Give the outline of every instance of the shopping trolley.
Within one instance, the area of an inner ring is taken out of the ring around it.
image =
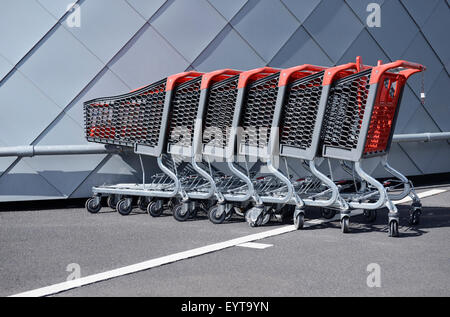
[[[161,215],[165,206],[176,203],[181,188],[195,188],[208,187],[204,180],[200,179],[194,169],[166,151],[169,138],[169,130],[179,122],[170,121],[173,105],[177,103],[178,94],[183,92],[185,85],[191,81],[198,80],[202,74],[197,72],[186,72],[170,76],[163,80],[124,95],[91,100],[84,103],[86,131],[87,141],[131,147],[139,156],[143,177],[143,184],[118,184],[93,187],[93,197],[87,200],[86,205],[87,210],[94,213],[99,211],[101,207],[100,200],[103,195],[108,195],[108,204],[124,216],[131,212],[133,197],[141,197],[140,207],[145,209],[153,216]],[[150,183],[146,183],[145,167],[141,155],[147,155],[156,157],[157,163],[162,172],[152,175]]]
[[[214,223],[221,223],[232,216],[234,212],[243,216],[252,192],[252,184],[248,182],[242,171],[233,162],[234,151],[231,151],[231,158],[227,160],[227,149],[229,145],[229,135],[238,96],[238,83],[241,77],[249,73],[228,69],[223,69],[203,75],[201,94],[193,141],[193,166],[201,173],[205,175],[215,187],[215,194],[208,212],[209,219]],[[249,173],[253,175],[258,168],[254,167],[249,169]],[[207,161],[207,164],[200,165],[199,162]]]
[[[404,86],[408,78],[413,74],[425,70],[424,66],[402,60],[382,65],[380,61],[376,67],[368,68],[364,67],[360,64],[339,66],[325,71],[323,82],[324,90],[328,90],[325,109],[325,116],[321,133],[322,157],[340,160],[343,168],[353,176],[354,187],[348,191],[341,191],[340,195],[348,204],[350,208],[341,211],[341,227],[343,232],[349,232],[349,215],[351,209],[360,209],[374,211],[382,207],[387,207],[389,211],[388,216],[389,236],[398,236],[399,215],[393,199],[401,199],[409,195],[413,201],[410,217],[412,223],[417,223],[420,215],[420,201],[408,179],[389,165],[387,159]],[[389,183],[382,184],[363,170],[361,164],[363,160],[372,157],[381,157],[381,162],[386,171],[396,178],[393,185]],[[356,71],[353,75],[342,76],[343,72],[347,72],[350,68]],[[399,185],[404,187],[400,193],[392,193],[392,189],[398,189]]]

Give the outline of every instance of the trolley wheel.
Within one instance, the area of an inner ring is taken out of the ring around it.
[[[158,202],[154,201],[151,201],[147,206],[146,211],[147,209],[148,214],[152,216],[153,217],[160,217],[165,209],[161,207],[159,209],[158,206]]]
[[[117,199],[117,196],[113,194],[112,194],[107,197],[107,204],[111,209],[116,210],[116,206],[119,199]]]
[[[96,197],[91,197],[86,201],[85,206],[88,212],[93,213],[93,214],[98,213],[101,209],[102,207],[100,203],[98,203]]]
[[[132,210],[132,205],[131,198],[123,198],[119,200],[116,206],[117,211],[122,215],[125,216],[130,214]]]
[[[341,229],[342,233],[348,233],[349,231],[349,223],[350,217],[346,216],[341,219]]]
[[[336,214],[336,210],[328,208],[321,208],[321,216],[326,219],[330,219],[334,217]]]
[[[294,220],[294,226],[296,230],[298,230],[303,229],[305,220],[304,219],[304,213],[300,212],[298,215],[294,216],[293,222]]]
[[[411,225],[418,225],[420,223],[421,209],[415,209],[410,213],[410,217],[409,221]]]
[[[246,211],[245,216],[246,221],[250,227],[256,227],[261,225],[263,218],[264,217],[261,217],[264,211],[264,208],[258,207],[251,207],[250,209]],[[253,214],[255,213],[259,213],[256,218],[257,219],[254,219]]]
[[[262,226],[267,224],[270,220],[272,215],[270,211],[263,211],[259,216],[257,220],[257,226]]]
[[[377,211],[375,210],[364,210],[363,213],[366,218],[368,222],[374,222],[376,220],[377,216]]]
[[[184,203],[180,203],[176,205],[175,205],[173,209],[173,215],[176,220],[182,222],[186,221],[189,218],[190,214],[189,210],[185,211],[182,209],[184,209],[183,206]]]
[[[143,211],[147,211],[147,208],[149,204],[149,202],[148,198],[144,196],[140,196],[138,199],[137,204],[140,210],[141,209]]]
[[[225,220],[227,217],[227,215],[225,211],[222,212],[220,216],[217,216],[217,211],[218,213],[219,206],[215,205],[210,208],[208,212],[208,217],[211,222],[215,224],[222,224]]]
[[[392,237],[397,237],[399,236],[399,232],[398,227],[399,225],[397,220],[391,220],[389,223],[389,236]]]

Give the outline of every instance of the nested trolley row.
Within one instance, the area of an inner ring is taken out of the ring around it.
[[[159,216],[166,209],[172,209],[174,217],[181,222],[193,217],[200,211],[206,212],[213,223],[223,223],[235,213],[244,217],[251,226],[264,225],[275,215],[282,218],[292,217],[296,228],[303,228],[306,206],[321,208],[323,218],[332,218],[339,212],[343,232],[348,232],[351,209],[362,209],[370,221],[375,219],[377,209],[385,207],[389,210],[389,235],[398,236],[399,213],[393,201],[410,195],[413,200],[410,216],[411,223],[418,224],[421,205],[410,181],[386,163],[404,86],[409,76],[425,69],[422,65],[401,61],[373,66],[363,65],[359,56],[355,62],[328,68],[306,64],[286,69],[262,68],[245,71],[226,69],[208,73],[188,72],[177,74],[124,95],[91,100],[84,103],[87,140],[94,142],[131,147],[140,158],[143,177],[143,184],[122,184],[93,187],[94,196],[86,202],[89,212],[99,212],[102,194],[108,196],[108,205],[123,214],[131,213],[134,197],[138,197],[137,204],[153,216]],[[362,165],[366,158],[378,157],[380,162],[393,179],[383,184],[365,172]],[[145,167],[140,155],[155,156],[161,172],[151,176],[151,181],[146,183]],[[337,180],[333,175],[337,166],[349,176]]]

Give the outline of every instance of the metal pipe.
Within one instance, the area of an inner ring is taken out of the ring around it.
[[[49,146],[39,145],[16,146],[8,147],[0,147],[0,157],[16,156],[21,157],[30,157],[44,155],[70,155],[93,154],[99,154],[116,153],[123,152],[128,150],[127,148],[123,148],[118,146],[96,144],[94,145],[47,145]],[[128,151],[132,151],[131,147]]]
[[[450,132],[437,132],[435,133],[422,133],[406,134],[402,134],[394,135],[392,141],[393,142],[397,143],[402,142],[428,142],[442,140],[450,140]]]

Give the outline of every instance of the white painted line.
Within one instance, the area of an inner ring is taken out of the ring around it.
[[[245,243],[237,245],[239,247],[251,248],[258,249],[265,249],[274,245],[272,244],[267,244],[251,242],[246,242],[248,243]]]
[[[291,232],[296,230],[292,224],[275,229],[253,234],[238,238],[194,249],[173,254],[108,271],[84,277],[74,280],[64,282],[33,290],[13,295],[10,297],[37,297],[46,296],[69,290],[75,288],[98,282],[134,273],[167,264],[186,259],[221,250],[253,241],[259,240]],[[306,228],[317,225],[334,221],[339,220],[339,215],[328,220],[322,219],[317,219],[306,221],[304,227]],[[435,189],[424,192],[418,193],[420,198],[436,195],[448,191],[443,189]],[[360,210],[353,210],[350,216],[356,216],[364,213]],[[393,203],[403,203],[412,200],[408,197],[399,201]]]
[[[38,297],[47,296],[69,290],[75,288],[98,282],[130,274],[160,266],[182,260],[198,256],[232,247],[253,241],[258,240],[291,232],[296,230],[293,224],[275,229],[253,234],[238,238],[197,248],[190,250],[173,254],[123,267],[108,271],[84,277],[74,280],[64,282],[9,296],[12,297]],[[339,219],[339,214],[333,218],[328,220],[322,219],[317,219],[309,221],[305,221],[305,228],[337,220]],[[356,211],[351,213],[353,216],[363,213]]]
[[[417,194],[419,198],[423,198],[432,196],[440,194],[447,191],[446,189],[434,189],[430,190],[418,193]],[[412,201],[412,199],[408,196],[400,200],[394,201],[392,201],[396,204],[400,204],[405,203]]]

